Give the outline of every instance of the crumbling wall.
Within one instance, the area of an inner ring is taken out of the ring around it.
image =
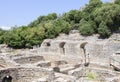
[[[109,61],[109,57],[114,53],[120,49],[120,43],[108,43],[104,44],[100,43],[88,43],[85,48],[86,48],[86,53],[89,53],[91,61],[92,61],[96,62],[94,61],[98,62],[96,61],[103,63],[106,63],[104,62],[108,63]],[[101,61],[102,59],[102,62]]]
[[[18,80],[15,82],[31,82],[36,79],[44,77],[48,76],[47,77],[49,80],[49,82],[53,81],[54,77],[54,71],[53,73],[52,69],[48,69],[38,68],[20,68],[18,71]]]
[[[110,38],[106,39],[102,39],[98,38],[99,36],[100,35],[87,36],[83,36],[78,33],[74,33],[74,31],[72,34],[66,35],[62,35],[58,37],[55,39],[48,39],[43,42],[40,48],[39,53],[45,52],[49,54],[52,53],[52,54],[69,55],[67,56],[72,55],[78,57],[80,57],[84,59],[86,54],[87,57],[88,53],[90,57],[90,61],[97,62],[101,62],[101,59],[103,63],[108,63],[110,55],[111,55],[120,49],[120,34],[118,33],[113,34]],[[84,42],[88,42],[87,43],[84,48],[84,50],[80,47]],[[64,46],[60,47],[60,44],[64,42],[65,43]],[[51,44],[48,47],[47,45],[46,47],[47,43]],[[85,54],[84,52],[85,50]]]
[[[18,72],[18,69],[16,68],[8,68],[4,69],[1,69],[0,72],[0,82],[2,82],[3,78],[7,76],[11,76],[12,77],[12,81],[15,82],[17,82],[17,78],[18,74],[17,76]]]
[[[5,67],[7,66],[6,62],[1,56],[0,59],[0,67],[4,68]]]
[[[43,56],[30,56],[26,57],[22,57],[14,59],[15,62],[21,64],[34,63],[41,61],[45,61],[44,60]]]
[[[83,43],[80,41],[74,41],[60,40],[54,40],[50,42],[51,46],[47,46],[43,44],[47,43],[46,40],[42,43],[42,47],[41,45],[39,52],[44,52],[57,54],[66,55],[77,55],[81,57],[82,57],[84,53],[83,54],[83,50],[84,49],[80,48],[80,45]]]
[[[49,82],[53,81],[54,77],[54,72],[50,69],[36,68],[26,68],[22,67],[20,68],[9,68],[1,70],[0,71],[0,82],[2,82],[3,78],[7,76],[11,76],[12,78],[12,82],[32,82],[33,80],[47,76],[47,78],[49,81]]]

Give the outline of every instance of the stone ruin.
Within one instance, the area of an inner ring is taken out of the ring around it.
[[[110,65],[110,61],[109,60],[112,54],[117,52],[120,51],[120,34],[113,34],[110,38],[106,39],[102,39],[98,38],[98,35],[88,36],[81,36],[77,30],[72,30],[69,35],[61,34],[57,38],[53,39],[47,39],[42,43],[40,47],[32,48],[34,49],[15,50],[7,48],[1,46],[0,49],[1,49],[0,58],[0,82],[120,82],[120,73],[119,71],[115,71]]]

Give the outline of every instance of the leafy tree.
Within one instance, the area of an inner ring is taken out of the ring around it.
[[[79,10],[72,10],[67,13],[63,14],[63,16],[61,18],[66,21],[70,23],[75,23],[73,24],[78,23],[79,23],[79,22],[82,18],[82,12]]]
[[[89,20],[89,19],[93,19],[93,15],[92,17],[94,10],[95,12],[96,8],[100,8],[102,5],[102,4],[101,0],[90,0],[89,3],[90,4],[87,4],[83,11],[83,15],[84,19]]]
[[[107,4],[103,5],[101,8],[97,8],[94,13],[94,19],[98,25],[103,21],[104,21],[111,31],[113,31],[117,30],[120,25],[119,23],[120,21],[120,15],[119,14],[120,10],[120,6],[116,4]]]
[[[110,31],[105,23],[105,22],[102,21],[99,26],[98,30],[98,34],[99,33],[101,37],[105,38],[110,36],[111,32]]]
[[[64,20],[60,19],[57,20],[52,21],[48,21],[50,22],[44,24],[44,28],[46,29],[46,33],[45,34],[46,38],[54,38],[60,34],[58,33],[62,33],[60,32],[68,34],[71,28],[70,29],[70,24]]]
[[[92,35],[94,32],[94,28],[92,28],[92,24],[89,22],[83,19],[80,21],[80,23],[79,30],[81,34],[86,35]]]
[[[38,25],[42,22],[47,22],[45,21],[53,20],[57,19],[57,14],[55,13],[51,13],[53,14],[49,14],[46,16],[41,16],[37,18],[38,19],[34,21],[29,24],[28,27],[34,27]]]
[[[118,4],[120,5],[120,0],[114,0],[116,1],[113,3]]]
[[[0,44],[3,44],[4,42],[4,35],[7,31],[0,29]]]

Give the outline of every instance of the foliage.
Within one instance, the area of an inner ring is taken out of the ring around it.
[[[93,25],[91,21],[87,21],[83,19],[80,21],[79,29],[80,33],[84,35],[91,35],[95,32],[94,31]]]
[[[120,0],[114,0],[116,1],[113,3],[118,4],[120,5]]]
[[[90,0],[83,10],[72,10],[59,16],[58,17],[56,13],[52,13],[45,16],[40,16],[35,20],[26,26],[22,26],[18,27],[16,26],[12,27],[12,29],[7,31],[0,29],[0,44],[2,44],[4,43],[11,47],[16,48],[32,48],[32,46],[37,45],[41,45],[44,39],[57,37],[60,33],[64,33],[69,34],[69,31],[73,29],[78,29],[81,34],[84,35],[91,35],[95,33],[101,34],[99,35],[104,38],[105,38],[109,37],[112,33],[116,32],[120,32],[120,0],[116,0],[115,3],[103,3],[99,0]]]
[[[57,19],[57,14],[55,13],[51,13],[53,14],[49,14],[46,16],[41,16],[37,18],[38,19],[34,21],[29,24],[28,27],[34,27],[38,25],[43,22],[50,21],[48,20],[53,20]]]
[[[0,44],[3,44],[4,42],[4,34],[7,32],[4,30],[0,29]]]
[[[102,3],[100,0],[90,0],[89,3],[89,5],[88,3],[83,11],[87,13],[88,14],[89,14],[95,10],[96,8],[101,7]]]
[[[101,22],[98,29],[98,32],[101,36],[102,37],[104,38],[110,36],[111,32],[110,31],[105,23],[106,22]]]
[[[79,22],[82,18],[82,12],[78,10],[72,10],[67,13],[63,14],[63,16],[61,18],[66,21],[70,23],[79,23]]]
[[[114,31],[117,30],[120,25],[119,23],[120,21],[120,15],[119,14],[120,10],[120,6],[116,4],[106,4],[104,5],[100,8],[96,9],[94,13],[94,19],[96,22],[96,23],[100,24],[103,20],[105,22],[110,29],[110,30]]]

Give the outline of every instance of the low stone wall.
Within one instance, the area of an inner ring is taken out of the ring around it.
[[[16,82],[32,82],[33,80],[47,76],[47,78],[48,78],[50,82],[53,81],[54,77],[54,73],[51,68],[49,71],[49,69],[37,68],[20,68],[18,71],[18,75],[19,75],[18,77],[18,81]]]
[[[2,58],[0,56],[0,67],[1,67],[3,68],[7,66],[6,61]]]
[[[14,59],[15,62],[21,64],[22,64],[35,63],[40,61],[44,61],[44,60],[43,56],[30,56],[26,57],[21,57]]]
[[[81,58],[78,56],[71,55],[67,56],[69,55],[65,55],[55,54],[46,53],[41,56],[44,56],[45,60],[50,61],[52,62],[50,63],[55,65],[55,61],[64,61],[68,63],[69,64],[73,65],[74,64],[81,63]]]
[[[85,77],[86,76],[85,69],[81,67],[82,68],[79,68],[72,70],[69,71],[68,74],[76,77],[76,79],[83,77]]]
[[[9,57],[4,56],[2,57],[0,57],[0,68],[2,68],[13,67],[17,64],[16,63],[8,58]]]
[[[88,68],[90,67],[86,68],[85,73],[86,71],[86,74],[90,72],[95,74],[97,75],[95,75],[97,79],[101,82],[109,82],[105,80],[107,79],[105,78],[112,78],[118,76],[118,72],[117,72],[110,70],[104,69],[100,68],[102,69],[98,68]],[[116,81],[114,82],[119,82],[120,81]],[[113,82],[115,81],[111,81]]]
[[[23,67],[19,68],[9,68],[1,70],[0,71],[0,82],[2,82],[3,78],[7,76],[11,76],[12,78],[12,82],[32,82],[33,80],[47,76],[49,80],[49,82],[53,81],[54,77],[54,71],[53,73],[52,69],[48,69],[38,68],[26,68]]]
[[[88,78],[92,76],[89,76],[90,73],[94,78],[95,79],[98,80],[99,82],[119,82],[118,80],[119,80],[120,77],[118,76],[118,73],[116,73],[115,71],[111,71],[111,70],[105,70],[105,69],[95,68],[93,67],[93,68],[89,68],[89,67],[81,67],[76,69],[77,69],[71,70],[68,72],[68,74],[73,76],[76,77],[76,79],[79,79],[79,78],[85,77],[86,78],[88,77]],[[109,79],[108,78],[111,78],[111,79],[115,80],[115,81],[109,81]],[[114,77],[117,77],[117,78],[114,78]],[[117,80],[117,81],[116,81]]]

